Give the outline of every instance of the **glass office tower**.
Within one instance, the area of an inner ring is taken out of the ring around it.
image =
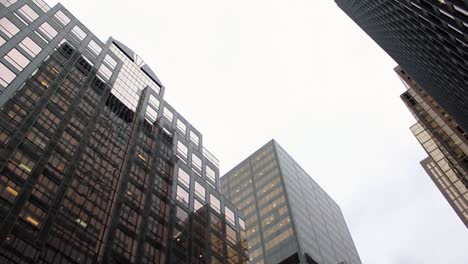
[[[335,0],[341,9],[349,16],[411,76],[451,116],[464,130],[468,131],[468,6],[467,0]]]
[[[322,189],[279,144],[272,140],[242,162],[221,178],[221,191],[244,213],[246,224],[250,263],[269,264],[319,263],[324,264],[357,264],[361,262],[343,216],[339,207],[327,193]]]
[[[218,161],[203,146],[202,135],[163,99],[164,87],[152,70],[129,48],[112,38],[103,43],[61,5],[49,7],[43,1],[1,0],[0,5],[0,263],[247,263],[244,223],[236,208],[219,194],[219,178]]]
[[[417,120],[418,122],[410,128],[411,130],[425,150],[429,156],[420,163],[466,226],[468,226],[468,135],[448,113],[420,86],[400,67],[396,67],[395,70],[407,88],[407,91],[400,96]]]

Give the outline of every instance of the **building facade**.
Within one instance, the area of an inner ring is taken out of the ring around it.
[[[417,123],[410,128],[412,132],[428,154],[428,157],[420,163],[436,185],[448,201],[462,221],[468,228],[468,135],[448,113],[420,86],[401,67],[396,67],[395,70],[407,88],[407,91],[400,96],[417,120]]]
[[[243,219],[236,208],[220,195],[218,161],[203,146],[202,135],[163,99],[165,88],[149,66],[129,48],[112,38],[103,43],[60,4],[50,7],[41,0],[1,0],[0,8],[0,263],[247,263],[248,258]]]
[[[272,140],[242,162],[221,178],[221,191],[229,199],[244,213],[248,238],[250,263],[261,264],[292,264],[296,263],[329,264],[361,264],[360,259],[339,206],[332,199],[294,160],[279,144]]]
[[[454,119],[464,130],[468,132],[468,78],[468,2],[463,0],[396,0],[392,1],[384,0],[335,0],[339,7],[349,16],[409,74]]]

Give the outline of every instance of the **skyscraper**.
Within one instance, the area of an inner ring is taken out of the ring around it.
[[[0,5],[0,263],[247,263],[244,223],[236,208],[219,194],[219,178],[218,161],[204,148],[202,135],[163,99],[165,88],[149,66],[129,48],[111,37],[104,44],[60,4],[50,7],[40,0],[1,0]]]
[[[221,190],[245,215],[249,251],[250,263],[259,264],[292,264],[296,263],[321,264],[357,264],[361,263],[360,259],[339,206],[332,199],[300,166],[279,144],[272,140],[239,164],[221,178]]]
[[[402,99],[418,121],[410,129],[428,154],[428,157],[421,162],[422,165],[435,184],[446,198],[455,211],[468,228],[468,135],[446,111],[420,86],[400,67],[396,67],[395,70],[407,88],[407,91],[400,95]]]
[[[468,2],[461,0],[396,0],[392,1],[384,0],[335,0],[341,9],[349,16],[379,45],[438,103],[464,130],[468,132],[468,9]]]

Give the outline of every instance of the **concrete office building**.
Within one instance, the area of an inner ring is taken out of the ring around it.
[[[218,161],[203,146],[202,135],[163,99],[165,88],[149,66],[129,48],[112,38],[103,43],[60,4],[50,7],[40,0],[1,0],[0,5],[0,263],[247,263],[244,223],[236,208],[219,194],[219,178]]]
[[[425,91],[429,95],[466,131],[468,130],[468,2],[464,0],[396,0],[392,1],[384,0],[335,0],[339,7],[349,16],[409,74]]]
[[[279,144],[272,140],[242,162],[221,178],[221,192],[236,205],[243,212],[245,217],[249,249],[250,263],[259,264],[292,264],[296,263],[329,264],[361,264],[359,256],[339,207],[333,200],[300,166]]]
[[[394,69],[408,89],[400,96],[417,120],[417,123],[411,127],[412,131],[429,156],[420,163],[463,222],[468,228],[468,134],[458,124],[422,87],[417,84],[407,72],[400,67]]]

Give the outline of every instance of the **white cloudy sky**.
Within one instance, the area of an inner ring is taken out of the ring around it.
[[[332,0],[239,0],[235,1],[213,0],[132,0],[63,0],[63,4],[104,41],[111,35],[129,46],[149,64],[166,86],[166,99],[204,134],[205,145],[221,160],[221,173],[225,172],[272,138],[276,139],[342,207],[363,263],[400,264],[462,263],[468,260],[468,232],[418,163],[426,156],[408,129],[415,121],[398,97],[405,89],[392,69],[396,64],[339,9]]]

